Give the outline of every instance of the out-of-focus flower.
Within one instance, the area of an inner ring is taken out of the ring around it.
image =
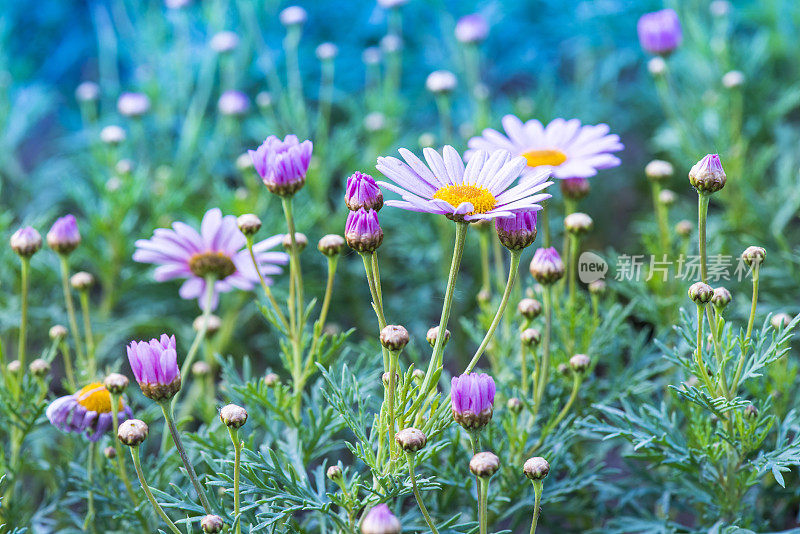
[[[395,53],[400,51],[403,47],[403,39],[399,36],[393,34],[389,34],[380,39],[380,48],[383,52],[388,53]]]
[[[212,49],[213,50],[218,53],[226,53],[234,51],[239,46],[239,37],[234,31],[222,31],[215,34],[211,39],[209,44]]]
[[[305,23],[307,19],[307,13],[305,9],[299,6],[289,6],[281,11],[279,15],[279,19],[282,25],[286,27],[301,25]]]
[[[523,211],[515,214],[510,217],[500,218],[495,219],[495,226],[500,242],[507,248],[511,250],[520,250],[529,246],[534,242],[537,234],[537,216],[535,211]]]
[[[400,534],[402,530],[401,523],[392,513],[386,504],[380,504],[373,507],[366,515],[361,523],[360,527],[362,534]]]
[[[400,7],[408,3],[408,0],[377,0],[378,4],[382,7],[386,9],[391,9]]]
[[[165,4],[168,9],[172,9],[174,10],[181,9],[188,6],[191,2],[191,0],[165,0]]]
[[[362,53],[362,61],[367,65],[374,65],[380,63],[381,59],[381,52],[380,48],[372,46],[365,49]]]
[[[367,210],[362,208],[356,211],[350,211],[347,218],[345,228],[345,240],[350,247],[359,252],[372,252],[380,246],[383,240],[383,231],[379,224],[377,211],[371,209]]]
[[[16,230],[12,235],[9,242],[12,249],[18,256],[25,258],[29,258],[41,248],[42,244],[42,238],[38,231],[32,227],[28,226]]]
[[[588,214],[580,212],[575,212],[566,216],[563,222],[565,230],[570,234],[581,235],[589,231],[593,228],[593,221]]]
[[[423,152],[427,165],[409,151],[402,148],[398,150],[406,163],[394,157],[379,157],[376,168],[395,183],[377,182],[380,186],[401,195],[403,200],[389,200],[384,204],[412,211],[441,214],[458,221],[476,221],[510,216],[520,211],[533,211],[541,209],[538,203],[552,196],[540,192],[553,183],[546,181],[548,174],[546,170],[531,176],[525,183],[510,187],[525,168],[525,161],[522,157],[513,158],[506,150],[497,150],[490,154],[482,150],[475,151],[466,167],[461,157],[453,147],[445,145],[442,155],[431,148],[425,148]]]
[[[456,24],[455,33],[457,40],[463,43],[475,43],[483,41],[487,36],[489,31],[489,27],[485,18],[479,14],[471,14],[460,18]]]
[[[532,275],[540,284],[547,285],[551,284],[559,280],[564,275],[565,269],[564,264],[557,251],[553,246],[548,248],[538,248],[535,252],[530,265],[530,271]]]
[[[117,125],[104,126],[100,132],[100,138],[102,142],[111,145],[116,145],[120,144],[126,140],[126,133],[124,129]]]
[[[664,9],[646,14],[640,17],[637,24],[637,31],[640,43],[643,49],[653,54],[660,55],[667,55],[673,51],[682,43],[682,31],[680,21],[676,12],[672,9]]]
[[[732,70],[724,74],[722,78],[722,83],[725,88],[730,89],[736,88],[741,86],[744,84],[745,78],[744,74],[740,71],[736,70]]]
[[[725,0],[713,0],[709,5],[709,10],[712,16],[719,17],[724,17],[728,15],[731,10],[731,5],[729,1]]]
[[[726,183],[726,175],[721,164],[720,157],[716,154],[708,154],[692,167],[689,173],[689,180],[692,186],[701,194],[711,194],[722,189]]]
[[[218,101],[218,108],[221,114],[228,116],[240,116],[246,114],[250,107],[250,101],[247,95],[241,91],[233,90],[226,90],[220,97]]]
[[[386,126],[386,116],[382,113],[378,111],[374,111],[367,114],[364,118],[364,128],[369,132],[377,132],[383,130]]]
[[[307,140],[300,142],[296,135],[288,135],[282,140],[275,136],[270,136],[255,150],[249,150],[255,169],[270,192],[282,196],[291,196],[304,186],[307,171],[310,163],[313,146],[311,141]]]
[[[257,106],[264,109],[268,108],[272,105],[273,101],[272,96],[269,92],[265,91],[260,91],[256,96],[256,102]]]
[[[379,211],[383,205],[384,200],[383,195],[381,190],[372,176],[360,172],[356,172],[347,179],[345,196],[344,197],[345,203],[349,210],[356,211],[361,208]]]
[[[491,421],[496,388],[492,377],[484,373],[471,373],[451,378],[451,409],[455,421],[467,430],[480,430]]]
[[[325,42],[316,47],[315,53],[317,57],[320,61],[326,61],[331,60],[337,57],[339,51],[337,46],[333,43],[329,42]]]
[[[472,137],[468,143],[467,159],[471,159],[478,150],[492,151],[502,149],[525,158],[527,165],[524,176],[540,176],[541,171],[547,171],[552,177],[561,179],[574,178],[588,178],[596,175],[598,170],[619,166],[620,160],[611,153],[624,149],[618,135],[609,133],[609,126],[605,124],[591,125],[582,125],[578,119],[567,120],[560,118],[553,120],[545,127],[537,120],[530,120],[524,123],[514,115],[506,115],[502,120],[505,135],[493,129],[485,129],[480,136]]]
[[[436,70],[429,74],[426,80],[426,87],[429,92],[436,94],[443,94],[452,92],[457,86],[457,78],[452,72],[445,70]]]
[[[112,429],[113,424],[112,413],[112,401],[110,393],[100,382],[87,385],[74,394],[61,397],[52,402],[46,410],[46,415],[52,425],[65,432],[83,433],[91,442],[96,442],[107,432]],[[120,421],[133,417],[131,409],[120,399],[118,407]]]
[[[140,117],[149,111],[150,107],[150,99],[144,93],[126,92],[120,95],[117,101],[117,108],[121,115],[132,117]]]
[[[181,377],[177,362],[176,337],[162,334],[159,339],[152,339],[148,341],[132,341],[127,348],[128,359],[135,378],[145,396],[156,401],[163,401],[171,398],[181,389]]]
[[[647,178],[653,181],[660,182],[667,180],[673,176],[674,170],[672,164],[666,161],[657,159],[649,162],[645,167],[645,174]]]
[[[664,75],[667,69],[667,65],[665,60],[659,56],[655,56],[649,60],[647,64],[648,70],[652,76],[657,77]]]
[[[60,254],[68,254],[75,250],[81,241],[81,238],[76,219],[73,215],[69,214],[68,215],[58,218],[51,227],[46,236],[48,246]]]
[[[75,91],[75,97],[78,102],[93,102],[98,100],[100,92],[99,84],[91,81],[84,81],[78,85]]]
[[[231,215],[223,217],[220,209],[214,208],[204,214],[200,233],[183,222],[175,222],[171,229],[156,229],[151,239],[135,241],[137,249],[133,256],[134,261],[159,265],[154,271],[154,278],[160,282],[178,278],[186,279],[178,292],[183,299],[197,299],[201,308],[205,310],[206,275],[214,275],[215,279],[211,303],[212,310],[217,307],[219,293],[236,289],[249,290],[260,280],[246,247],[246,239],[237,226],[237,218]],[[287,263],[288,257],[284,252],[268,252],[281,243],[282,235],[276,235],[255,244],[253,248],[259,268],[267,284],[273,283],[269,276],[278,274],[282,271],[278,265]]]

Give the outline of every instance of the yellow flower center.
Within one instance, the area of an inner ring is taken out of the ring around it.
[[[467,214],[485,213],[494,208],[496,201],[495,197],[484,187],[471,185],[449,185],[439,189],[433,194],[433,198],[446,201],[454,207],[458,207],[462,202],[470,202],[473,206],[473,211]]]
[[[204,277],[210,274],[214,275],[221,280],[236,272],[236,268],[231,258],[224,253],[209,251],[195,254],[190,258],[188,263],[192,273],[199,277]]]
[[[78,391],[75,395],[79,404],[88,410],[100,413],[111,413],[111,395],[102,383],[97,382],[89,384]],[[118,410],[122,410],[124,406],[120,398],[118,406]]]
[[[550,166],[558,166],[562,164],[567,160],[567,156],[561,151],[554,149],[547,149],[545,150],[532,150],[522,153],[521,156],[525,158],[529,167],[534,167],[547,165]]]

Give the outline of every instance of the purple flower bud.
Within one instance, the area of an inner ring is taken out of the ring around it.
[[[639,20],[637,24],[637,30],[641,47],[648,52],[659,55],[667,55],[676,49],[682,41],[682,31],[680,21],[676,12],[672,9],[664,9],[659,11],[645,14]]]
[[[29,258],[41,248],[42,242],[41,236],[37,230],[29,226],[27,226],[17,230],[10,238],[10,246],[15,253],[21,257],[25,258]]]
[[[69,214],[56,220],[46,235],[47,245],[59,254],[68,254],[75,250],[81,241],[81,237],[78,228],[76,219],[73,215]]]
[[[150,107],[150,100],[144,93],[126,92],[120,95],[117,102],[117,109],[122,115],[132,117],[140,117],[149,111]]]
[[[590,184],[588,179],[584,178],[567,178],[559,181],[560,188],[564,197],[573,200],[578,201],[586,197],[590,190]]]
[[[176,338],[162,333],[160,339],[152,339],[148,342],[143,341],[139,342],[132,341],[127,348],[128,359],[136,380],[145,396],[156,401],[163,401],[171,398],[181,389],[181,376],[177,363]]]
[[[228,90],[221,95],[218,101],[218,109],[222,115],[231,116],[240,116],[246,114],[250,107],[250,101],[247,95],[241,91],[233,90]]]
[[[726,175],[721,164],[718,154],[708,154],[692,167],[689,173],[689,179],[692,186],[701,194],[710,194],[720,190],[726,185]]]
[[[533,276],[540,284],[549,285],[559,280],[564,274],[565,266],[554,246],[548,248],[540,248],[536,250],[530,265],[530,271]]]
[[[379,504],[371,509],[366,515],[363,520],[360,527],[362,534],[400,534],[402,527],[398,519],[392,513],[386,504]]]
[[[372,252],[380,246],[383,240],[383,232],[379,224],[377,212],[371,209],[367,210],[362,208],[357,211],[351,211],[348,215],[345,227],[345,239],[350,247],[359,252]]]
[[[456,39],[463,43],[475,43],[483,41],[487,37],[489,29],[488,24],[484,17],[479,14],[471,14],[460,18],[456,24],[455,33]]]
[[[521,250],[531,245],[535,240],[537,233],[536,222],[537,224],[537,216],[535,211],[519,212],[510,217],[495,219],[495,225],[497,233],[501,243],[510,250]]]
[[[454,420],[467,430],[479,430],[488,424],[492,418],[495,393],[495,383],[490,375],[483,373],[471,373],[452,378],[451,385],[451,407]]]
[[[356,172],[347,179],[345,198],[345,203],[350,211],[356,211],[362,208],[369,210],[371,209],[376,211],[380,210],[383,205],[383,197],[382,192],[372,176],[360,172]]]
[[[275,136],[270,136],[255,150],[248,151],[252,159],[254,167],[269,191],[280,196],[291,196],[303,187],[310,162],[313,146],[311,141],[307,140],[300,142],[295,135],[288,135],[282,140]]]

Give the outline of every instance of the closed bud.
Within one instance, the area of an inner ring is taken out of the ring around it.
[[[549,248],[538,248],[535,252],[529,268],[532,275],[536,281],[543,285],[550,285],[561,279],[565,272],[565,267],[563,262],[555,248],[551,247]]]
[[[482,478],[490,478],[499,470],[499,458],[494,454],[490,452],[479,452],[473,456],[469,463],[470,471],[476,476]]]
[[[439,326],[436,326],[429,329],[426,334],[426,339],[432,348],[434,346],[437,338],[439,334]],[[451,334],[449,330],[445,329],[444,337],[443,342],[443,346],[446,345],[450,338]]]
[[[549,463],[543,457],[531,457],[524,464],[523,471],[527,478],[534,481],[540,481],[544,479],[548,476],[550,469]]]
[[[211,367],[207,362],[203,361],[198,361],[193,364],[191,369],[193,376],[198,377],[203,377],[208,376],[211,372]]]
[[[533,320],[541,314],[542,310],[542,305],[538,300],[531,298],[524,298],[519,303],[517,307],[518,312],[527,320]]]
[[[713,290],[713,294],[711,299],[711,303],[720,311],[721,311],[731,303],[732,297],[730,292],[726,288],[722,287],[718,287]]]
[[[418,385],[422,384],[423,381],[425,376],[425,372],[420,369],[415,369],[412,374],[413,379]]]
[[[206,332],[206,336],[212,336],[218,332],[222,325],[221,318],[214,314],[210,314],[205,318],[203,314],[195,318],[192,325],[194,330],[198,332],[201,330],[205,320]]]
[[[585,373],[588,369],[591,363],[589,356],[585,354],[574,354],[569,360],[569,365],[572,370],[580,374]]]
[[[659,77],[664,75],[667,69],[667,65],[665,60],[661,56],[657,56],[649,59],[647,66],[648,70],[653,77]]]
[[[42,378],[46,376],[50,371],[50,365],[45,359],[38,358],[29,363],[29,370],[32,375],[38,378]]]
[[[23,227],[13,233],[9,241],[12,249],[16,254],[23,258],[29,258],[41,248],[42,244],[42,238],[38,231],[31,227]]]
[[[308,238],[303,234],[298,232],[294,234],[294,246],[296,246],[298,252],[304,250],[308,243]],[[292,246],[291,234],[284,234],[282,244],[286,250],[291,250]]]
[[[233,429],[237,429],[243,426],[247,422],[248,414],[244,408],[234,404],[228,404],[221,409],[219,414],[220,416],[220,420],[227,426]]]
[[[266,386],[271,388],[277,386],[280,382],[279,376],[275,373],[270,372],[265,375],[263,380]]]
[[[382,383],[384,387],[388,387],[390,383],[390,379],[391,375],[389,372],[384,372],[381,376]],[[396,388],[399,383],[399,374],[395,372],[395,378]]]
[[[237,224],[240,231],[246,236],[253,236],[259,231],[262,226],[262,222],[258,216],[254,214],[249,213],[241,215],[237,219]]]
[[[575,212],[566,216],[564,220],[564,226],[566,231],[574,235],[582,235],[593,229],[593,221],[589,215],[581,212]]]
[[[373,252],[381,245],[384,235],[379,223],[377,212],[374,210],[366,210],[362,208],[357,211],[350,211],[348,215],[345,227],[345,238],[348,245],[359,253]]]
[[[539,344],[541,339],[541,334],[539,330],[534,328],[529,328],[524,330],[520,334],[520,339],[524,345],[528,347],[535,346]]]
[[[118,429],[117,436],[120,442],[128,446],[133,447],[139,446],[147,437],[149,431],[148,427],[143,421],[136,419],[128,419],[120,424]]]
[[[424,447],[427,442],[427,438],[423,431],[410,427],[399,431],[395,437],[397,443],[406,453],[415,453]]]
[[[576,201],[582,200],[584,198],[590,193],[590,183],[588,179],[584,178],[566,178],[559,181],[560,188],[564,197],[564,198]]]
[[[754,265],[760,266],[763,262],[766,256],[766,251],[764,248],[755,246],[749,246],[742,254],[742,259],[747,265],[752,267]]]
[[[669,189],[665,189],[659,192],[658,200],[662,205],[667,206],[671,206],[675,204],[677,200],[677,196],[676,193]]]
[[[745,407],[744,412],[745,418],[749,420],[753,420],[757,418],[758,416],[758,411],[756,407],[752,404],[750,404]]]
[[[386,504],[380,504],[373,507],[364,517],[361,523],[360,528],[362,534],[400,534],[402,531],[402,526],[398,519],[394,516]]]
[[[726,180],[726,175],[722,166],[718,155],[714,154],[708,154],[692,167],[689,173],[689,179],[692,186],[701,194],[711,194],[720,190],[725,186]]]
[[[94,285],[94,277],[89,273],[84,271],[77,272],[70,277],[70,283],[73,288],[79,291],[86,291]]]
[[[343,479],[343,473],[341,468],[337,465],[332,465],[328,467],[326,474],[329,479],[337,483],[341,482]]]
[[[380,331],[380,341],[383,346],[390,351],[394,352],[402,350],[406,346],[409,341],[409,333],[402,325],[388,325]]]
[[[223,531],[224,527],[223,519],[219,516],[210,514],[203,517],[201,521],[201,528],[205,534],[217,534]]]
[[[557,372],[561,375],[565,377],[567,377],[571,376],[571,370],[569,366],[565,363],[560,363],[557,367]]]
[[[10,361],[7,365],[7,371],[10,373],[14,374],[18,373],[21,369],[22,368],[21,363],[20,361],[15,359],[15,360]]]
[[[522,412],[523,405],[520,399],[515,397],[513,397],[507,400],[507,407],[513,414],[517,415]]]
[[[781,328],[785,328],[790,324],[792,320],[792,316],[786,313],[777,313],[770,318],[770,322],[773,328],[777,330]]]
[[[129,380],[126,376],[119,373],[111,373],[105,378],[104,383],[105,388],[113,395],[120,395],[125,392],[129,384]]]
[[[676,224],[675,229],[676,233],[681,237],[686,238],[690,237],[694,229],[693,225],[690,221],[686,220],[681,220]]]
[[[689,287],[688,294],[692,301],[701,306],[704,306],[711,301],[714,291],[709,285],[702,282],[698,282]]]
[[[61,325],[53,325],[49,330],[49,336],[51,340],[57,341],[63,340],[68,335],[68,331],[65,326]]]
[[[674,170],[672,164],[666,161],[657,159],[649,162],[645,168],[645,174],[648,179],[655,182],[661,182],[667,180],[673,176]]]
[[[108,459],[115,459],[117,455],[116,450],[113,446],[107,446],[103,451],[104,456]]]
[[[486,304],[490,302],[491,300],[491,292],[486,289],[482,289],[478,292],[477,297],[477,301],[482,304]]]
[[[328,234],[321,238],[318,243],[318,250],[324,255],[328,257],[332,257],[340,254],[346,242],[342,236],[335,234]]]

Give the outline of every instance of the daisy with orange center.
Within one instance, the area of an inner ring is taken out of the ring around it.
[[[51,424],[65,432],[84,433],[87,439],[93,442],[97,441],[107,432],[112,429],[113,423],[111,395],[102,383],[91,383],[81,389],[74,394],[61,397],[52,402],[45,412]],[[118,405],[119,420],[123,421],[132,417],[132,410],[119,398]]]
[[[453,220],[470,222],[501,217],[508,217],[520,211],[535,211],[542,208],[538,203],[552,196],[541,191],[553,183],[547,181],[547,171],[528,178],[524,184],[512,185],[527,167],[524,157],[513,157],[507,150],[496,150],[491,153],[481,150],[476,151],[467,164],[452,146],[445,146],[441,154],[430,148],[425,148],[423,152],[425,163],[407,149],[398,150],[405,161],[392,157],[379,157],[376,168],[394,183],[378,182],[380,186],[401,195],[403,200],[389,200],[384,204],[413,211],[441,214]]]

